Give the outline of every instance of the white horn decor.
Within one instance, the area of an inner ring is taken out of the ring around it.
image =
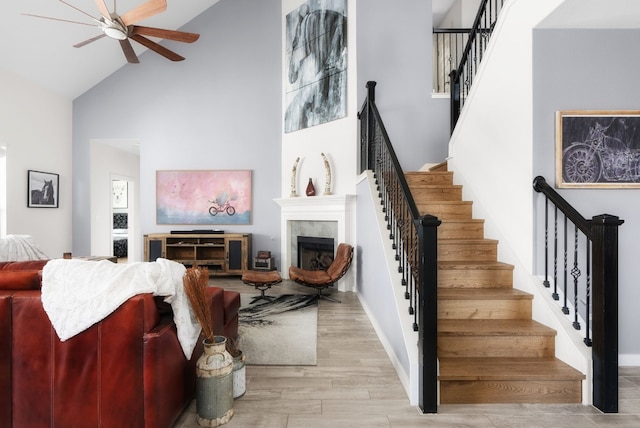
[[[326,172],[325,177],[325,184],[324,195],[331,195],[331,182],[332,184],[331,170],[329,162],[327,158],[324,153],[320,153],[323,159]]]
[[[296,197],[297,195],[296,187],[297,169],[300,158],[301,157],[297,157],[294,163],[292,168],[291,185],[291,192],[290,197]]]

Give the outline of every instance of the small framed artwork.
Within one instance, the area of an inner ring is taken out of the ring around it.
[[[156,196],[157,224],[195,224],[199,225],[220,224],[246,225],[251,224],[252,196],[252,170],[209,170],[179,171],[156,171]]]
[[[112,180],[112,208],[119,209],[124,209],[128,208],[128,182],[123,180]]]
[[[569,111],[558,111],[556,115],[556,185],[560,188],[640,188],[640,111],[614,110],[573,110]]]
[[[30,170],[28,170],[28,181],[27,206],[34,208],[58,208],[59,202],[59,174]]]

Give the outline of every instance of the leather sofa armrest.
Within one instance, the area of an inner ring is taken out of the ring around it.
[[[143,375],[144,389],[144,423],[145,427],[172,427],[180,414],[195,394],[195,363],[185,366],[186,360],[177,336],[175,324],[168,318],[163,318],[161,322],[144,335],[144,371]],[[193,354],[192,361],[202,354],[197,352],[198,345]]]
[[[232,320],[237,317],[239,309],[241,304],[240,297],[240,293],[234,291],[226,290],[224,292],[224,320],[225,326]]]

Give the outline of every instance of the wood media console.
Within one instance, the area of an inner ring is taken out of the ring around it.
[[[210,275],[242,275],[243,271],[250,269],[251,243],[251,234],[229,233],[208,233],[204,234],[184,233],[173,233],[169,234],[149,234],[144,236],[144,261],[154,261],[158,258],[166,258],[183,264],[187,267],[205,267],[209,269]]]

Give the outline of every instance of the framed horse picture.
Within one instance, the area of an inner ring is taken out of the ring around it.
[[[59,204],[59,174],[30,170],[28,170],[28,181],[27,206],[31,208],[58,208]]]
[[[308,0],[286,16],[286,44],[287,78],[285,82],[285,132],[289,133],[346,117],[347,101],[346,97],[347,87],[347,0]]]

